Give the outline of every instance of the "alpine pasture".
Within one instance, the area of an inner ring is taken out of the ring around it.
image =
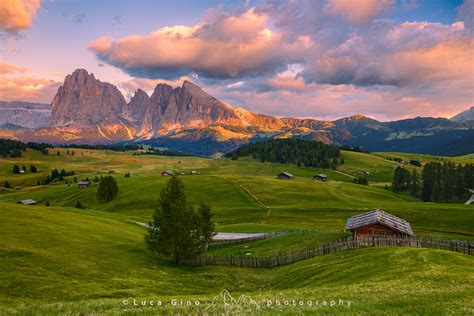
[[[0,190],[0,269],[0,314],[16,313],[21,315],[94,313],[113,314],[122,313],[150,315],[156,313],[158,307],[124,305],[124,300],[160,298],[164,301],[174,298],[210,300],[224,289],[232,293],[249,295],[261,305],[261,314],[271,314],[276,310],[286,314],[323,313],[414,314],[472,314],[474,307],[470,294],[474,290],[473,257],[443,250],[386,247],[353,250],[328,255],[273,269],[257,269],[230,267],[191,267],[184,265],[175,266],[168,260],[157,257],[146,250],[143,240],[145,229],[134,222],[147,223],[152,216],[158,195],[169,178],[160,174],[165,170],[181,172],[188,200],[196,206],[201,200],[211,205],[218,232],[272,232],[296,230],[318,230],[302,234],[288,235],[241,244],[229,245],[210,249],[211,254],[265,256],[298,250],[347,237],[343,230],[347,217],[378,208],[407,220],[411,224],[416,235],[465,240],[474,239],[474,217],[472,206],[450,203],[424,203],[404,193],[394,193],[384,187],[391,182],[394,167],[400,164],[384,158],[405,154],[371,154],[342,151],[345,164],[335,171],[272,163],[264,163],[248,158],[235,160],[193,157],[134,156],[132,152],[122,152],[74,149],[54,149],[47,155],[28,149],[21,158],[0,158],[0,186],[7,180],[12,187],[19,186],[24,188]],[[341,299],[354,301],[351,307],[310,306],[279,307],[266,305],[276,297],[283,299]],[[93,178],[111,174],[118,182],[119,192],[117,198],[107,203],[97,201],[97,186]],[[72,176],[48,185],[36,185],[56,168],[74,172],[78,180],[89,178],[93,184],[87,188],[78,188]],[[197,312],[199,306],[163,306],[160,312]],[[36,173],[12,174],[14,164],[21,166],[35,165],[40,171]],[[432,159],[452,159],[461,163],[473,161],[471,156],[449,158],[416,156],[422,163]],[[351,183],[354,175],[368,172],[369,186]],[[293,174],[293,180],[279,180],[275,177],[284,170]],[[39,203],[35,206],[17,205],[17,201],[31,198]],[[312,176],[322,172],[330,178],[327,182],[313,181]],[[86,209],[74,208],[79,201]]]

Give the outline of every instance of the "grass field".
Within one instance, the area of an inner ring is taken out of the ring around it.
[[[59,157],[54,149],[48,156],[29,150],[20,158],[0,159],[0,184],[7,180],[12,186],[25,186],[22,190],[2,190],[0,194],[0,314],[15,313],[19,315],[97,313],[155,314],[158,307],[135,307],[121,304],[123,300],[160,298],[166,301],[176,298],[210,301],[225,288],[234,295],[247,294],[262,306],[261,314],[283,313],[294,314],[310,312],[316,313],[421,314],[473,314],[474,305],[470,295],[474,289],[473,257],[439,250],[395,248],[362,249],[333,254],[270,270],[218,267],[196,267],[174,266],[168,260],[154,256],[146,250],[143,241],[145,230],[131,221],[147,222],[152,215],[159,192],[169,178],[159,175],[164,170],[170,169],[188,174],[181,177],[185,185],[188,200],[195,205],[204,200],[211,205],[218,231],[233,232],[266,232],[302,229],[317,229],[321,232],[292,235],[210,249],[213,254],[265,256],[302,249],[347,237],[343,230],[347,217],[376,208],[381,208],[410,222],[416,234],[461,239],[474,239],[474,216],[472,207],[458,204],[423,203],[405,194],[396,194],[382,187],[390,181],[396,163],[384,159],[382,153],[372,154],[342,152],[346,163],[336,171],[258,162],[250,159],[237,160],[185,157],[134,156],[129,152],[113,152],[74,149],[75,156],[67,155],[63,148]],[[39,187],[36,182],[45,178],[54,168],[75,171],[79,179],[104,175],[112,171],[119,184],[119,196],[110,203],[97,202],[95,184],[86,190],[61,182]],[[277,298],[305,300],[341,299],[354,301],[353,307],[266,307],[266,300]],[[371,186],[353,185],[351,175],[365,171],[370,172]],[[34,163],[42,172],[13,175],[13,164],[29,166]],[[181,307],[163,306],[159,313],[198,311],[200,307]],[[276,174],[287,170],[296,176],[293,180],[276,180]],[[327,183],[313,181],[312,176],[321,172],[326,173],[330,179]],[[15,202],[29,198],[39,201],[38,206],[21,206]],[[412,157],[405,154],[391,153],[386,155],[408,159]],[[451,158],[458,162],[471,162],[471,157]],[[73,208],[79,200],[87,209]],[[132,173],[130,179],[123,176],[128,172]],[[190,175],[193,169],[200,174]]]

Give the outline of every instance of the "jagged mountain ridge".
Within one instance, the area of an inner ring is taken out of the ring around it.
[[[0,101],[0,129],[33,129],[48,126],[51,114],[51,109],[49,104],[14,101],[10,102]]]
[[[83,69],[78,69],[66,77],[64,83],[58,90],[51,104],[51,117],[47,126],[34,130],[12,130],[0,132],[0,136],[30,141],[45,141],[53,143],[91,143],[145,142],[156,145],[163,145],[190,153],[211,154],[215,151],[226,151],[248,142],[277,138],[290,137],[317,140],[331,144],[361,146],[372,151],[402,151],[439,154],[460,154],[474,151],[472,134],[473,122],[454,122],[447,119],[435,118],[418,118],[389,122],[382,122],[360,115],[356,115],[333,121],[292,118],[278,118],[267,115],[253,113],[245,109],[234,107],[210,95],[189,81],[184,81],[181,87],[174,88],[166,84],[158,84],[150,96],[139,88],[127,104],[118,88],[110,83],[102,82]]]
[[[452,117],[451,120],[457,122],[461,122],[474,121],[474,106],[473,106],[468,109]]]

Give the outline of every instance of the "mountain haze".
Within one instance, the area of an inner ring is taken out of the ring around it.
[[[245,109],[234,107],[210,95],[194,84],[185,80],[181,87],[174,88],[166,84],[158,83],[150,97],[145,91],[138,89],[128,103],[116,86],[96,79],[93,74],[83,69],[78,69],[66,77],[64,83],[58,90],[51,103],[50,111],[44,106],[40,108],[50,115],[29,126],[22,125],[16,116],[11,116],[3,121],[4,126],[0,136],[28,141],[45,141],[53,143],[71,143],[106,144],[138,142],[167,147],[189,153],[208,155],[216,151],[227,151],[245,143],[275,138],[299,138],[322,141],[329,144],[359,146],[371,151],[400,151],[435,154],[454,155],[474,152],[474,122],[462,120],[458,121],[439,118],[418,118],[389,122],[381,122],[362,115],[356,115],[332,121],[292,118],[278,118],[267,115],[253,113]],[[24,113],[28,113],[28,108],[25,104]],[[23,126],[31,130],[21,130]]]

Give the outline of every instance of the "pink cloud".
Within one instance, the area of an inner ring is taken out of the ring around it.
[[[121,68],[132,75],[142,77],[161,77],[176,78],[192,72],[211,78],[235,78],[246,75],[259,75],[270,72],[279,67],[284,68],[289,60],[300,58],[302,50],[306,49],[308,45],[308,38],[300,37],[293,43],[288,44],[283,41],[281,35],[272,31],[265,26],[267,18],[265,14],[259,14],[251,9],[241,14],[234,16],[220,16],[209,21],[205,21],[197,25],[190,27],[180,25],[161,28],[147,35],[133,35],[117,40],[102,38],[92,41],[89,46],[91,50],[108,63]]]
[[[0,28],[7,32],[17,32],[17,31],[30,28],[32,19],[33,19],[39,9],[41,0],[4,0],[0,2]]]
[[[379,14],[390,10],[395,2],[394,0],[356,0],[358,1],[350,0],[329,0],[327,4],[323,7],[324,12],[330,15],[337,16],[342,16],[346,19],[353,24],[362,24],[366,23]]]
[[[27,77],[8,77],[0,77],[0,93],[2,101],[16,101],[18,100],[31,102],[50,103],[60,84],[59,82],[33,77],[25,76]]]
[[[0,74],[5,74],[18,73],[23,73],[27,72],[27,68],[15,65],[0,61]]]

